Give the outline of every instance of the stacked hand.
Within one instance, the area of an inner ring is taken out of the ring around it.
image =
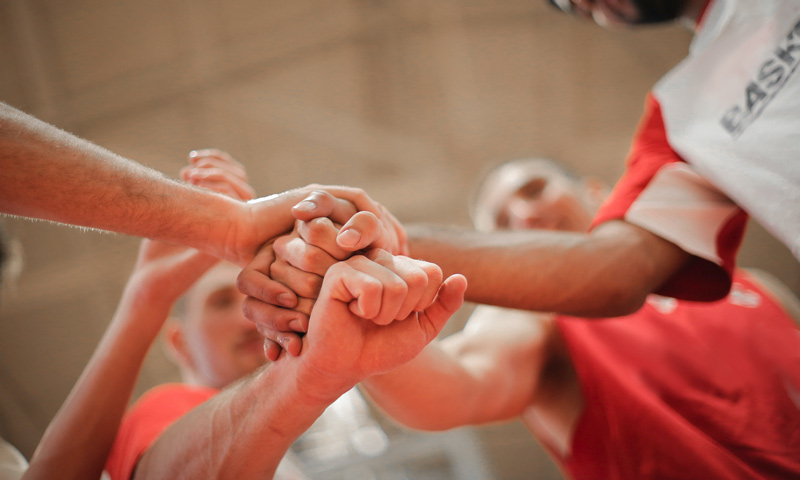
[[[283,350],[296,357],[307,347],[310,351],[302,357],[310,363],[327,355],[327,363],[320,361],[320,367],[333,374],[352,363],[362,369],[355,376],[378,373],[409,360],[440,331],[447,319],[461,305],[466,282],[462,276],[453,276],[443,283],[441,271],[436,265],[391,254],[382,248],[394,248],[391,230],[372,212],[357,212],[342,226],[338,218],[314,217],[301,203],[293,211],[298,218],[294,230],[264,247],[240,276],[239,287],[248,296],[244,306],[245,314],[256,323],[267,340],[267,356],[275,361]],[[307,200],[318,206],[317,213],[330,209],[336,200],[326,192],[316,192]],[[297,295],[297,301],[281,302],[280,296],[287,286]],[[347,304],[350,320],[342,320],[341,309],[335,302]]]
[[[411,360],[436,337],[452,314],[462,305],[467,280],[462,275],[455,275],[442,282],[442,273],[437,265],[400,256],[394,256],[382,250],[375,249],[364,255],[357,255],[333,265],[326,272],[318,298],[311,312],[307,334],[303,338],[303,354],[297,358],[309,376],[303,379],[323,388],[328,387],[333,391],[341,393],[369,376],[384,373]]]

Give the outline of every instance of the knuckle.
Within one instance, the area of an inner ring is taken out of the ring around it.
[[[308,248],[305,255],[303,257],[299,262],[299,268],[307,272],[312,270],[315,267],[321,264],[327,260],[327,254],[324,254],[320,249],[316,248]]]
[[[401,296],[405,297],[408,294],[409,288],[407,284],[401,280],[397,280],[389,283],[386,287],[388,293],[392,295]]]
[[[331,229],[333,228],[332,222],[326,217],[321,217],[312,220],[306,223],[306,234],[304,237],[307,241],[313,244],[317,244],[321,243],[330,236]]]
[[[406,278],[406,282],[410,289],[423,289],[428,286],[429,277],[424,271],[420,270],[415,270],[408,274]]]
[[[383,295],[384,290],[384,286],[380,282],[375,279],[371,279],[370,281],[366,281],[363,286],[363,291],[365,296],[372,297],[378,297]]]
[[[314,275],[308,275],[303,281],[301,286],[297,288],[303,291],[297,292],[297,293],[304,297],[315,297],[318,295],[321,288],[322,278],[318,276]]]

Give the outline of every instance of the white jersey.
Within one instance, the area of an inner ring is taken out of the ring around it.
[[[800,0],[712,0],[698,26],[698,32],[692,43],[689,56],[665,76],[653,89],[653,95],[659,103],[669,145],[698,173],[723,192],[790,248],[796,258],[800,258],[800,75],[797,71],[800,61]]]

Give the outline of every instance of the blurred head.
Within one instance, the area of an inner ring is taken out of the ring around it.
[[[484,178],[473,196],[472,215],[476,229],[483,231],[538,229],[581,232],[586,232],[596,211],[606,194],[606,188],[598,179],[581,179],[551,160],[540,158],[509,161],[493,168]]]
[[[572,13],[586,17],[591,17],[601,26],[663,23],[673,21],[687,14],[689,8],[706,0],[550,0],[551,4],[568,13]]]
[[[2,223],[0,223],[0,294],[6,289],[13,287],[22,269],[22,251],[20,242],[9,235]]]
[[[241,306],[245,296],[236,288],[236,279],[240,269],[233,264],[221,262],[206,273],[185,295],[165,331],[166,341],[171,354],[180,369],[185,382],[216,388],[220,388],[252,372],[266,362],[263,337],[257,331],[255,325],[244,317]]]

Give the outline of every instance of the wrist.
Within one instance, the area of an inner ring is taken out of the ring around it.
[[[326,407],[358,383],[356,379],[345,378],[340,376],[335,376],[312,367],[308,362],[304,360],[304,356],[292,357],[284,353],[273,365],[284,370],[284,374],[289,375],[294,381],[295,395],[295,401],[311,407],[316,406]]]
[[[237,234],[233,244],[239,253],[239,263],[245,263],[251,259],[261,246],[280,235],[290,232],[294,226],[295,220],[291,210],[293,206],[306,197],[308,193],[305,189],[297,189],[285,192],[255,199],[242,204],[242,210],[236,220],[235,230]]]

